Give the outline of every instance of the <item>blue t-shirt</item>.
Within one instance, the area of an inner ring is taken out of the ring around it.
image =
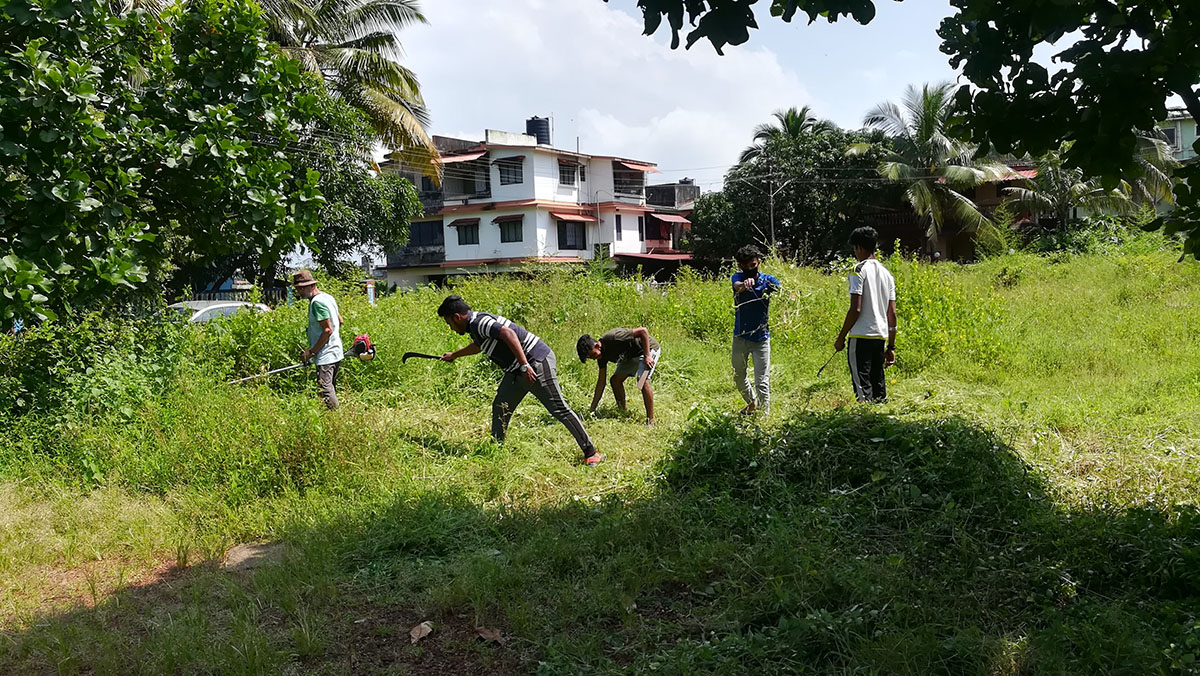
[[[734,293],[735,315],[734,337],[742,338],[754,342],[763,342],[769,339],[768,313],[771,294],[778,292],[781,288],[779,280],[771,275],[759,272],[753,289]],[[731,285],[741,282],[749,277],[746,273],[739,271],[732,276]]]

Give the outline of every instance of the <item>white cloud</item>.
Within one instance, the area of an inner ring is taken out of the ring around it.
[[[554,114],[555,146],[574,149],[577,136],[583,152],[617,155],[657,162],[665,171],[663,178],[698,177],[702,183],[717,180],[750,139],[754,125],[767,120],[774,109],[816,103],[797,76],[769,49],[747,45],[718,56],[703,43],[688,51],[668,49],[664,29],[653,39],[641,35],[641,21],[598,0],[432,0],[424,8],[431,25],[408,29],[402,37],[407,51],[406,63],[418,73],[434,119],[433,132],[450,134],[463,129],[475,129],[468,138],[481,138],[484,127],[522,132],[527,116]]]

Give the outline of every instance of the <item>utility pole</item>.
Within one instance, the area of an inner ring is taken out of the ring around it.
[[[769,180],[769,229],[771,241],[771,247],[772,253],[777,252],[777,244],[775,232],[774,203],[775,193],[772,189],[773,185],[773,176]]]

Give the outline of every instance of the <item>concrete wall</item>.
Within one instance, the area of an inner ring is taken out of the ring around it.
[[[645,253],[645,243],[638,240],[638,218],[645,216],[638,212],[623,211],[619,213],[615,211],[604,211],[602,215],[601,231],[607,238],[602,241],[612,242],[612,254],[627,253]],[[616,215],[621,215],[622,239],[618,242],[615,237]]]
[[[529,150],[516,149],[492,150],[489,154],[492,201],[509,201],[533,199],[535,194],[533,177],[534,173],[535,154]],[[508,157],[512,157],[524,155],[522,163],[522,183],[502,186],[499,179],[500,171],[494,161]]]
[[[588,201],[597,202],[609,201],[613,200],[614,189],[612,163],[610,159],[595,159],[588,162]]]
[[[1188,119],[1179,121],[1180,131],[1179,137],[1181,142],[1179,151],[1175,157],[1182,162],[1196,158],[1197,154],[1193,147],[1197,139],[1197,121]]]
[[[454,214],[445,216],[445,246],[447,263],[465,260],[538,256],[544,246],[538,232],[538,211],[532,208],[518,209],[495,210],[465,214]],[[522,242],[500,242],[501,228],[494,220],[500,216],[523,215],[522,231],[523,235]],[[479,218],[479,244],[471,245],[459,245],[457,227],[451,227],[450,223],[461,218]]]

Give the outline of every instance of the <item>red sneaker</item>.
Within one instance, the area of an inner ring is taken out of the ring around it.
[[[598,452],[592,455],[585,458],[584,461],[585,466],[592,466],[597,465],[605,460],[605,456]]]

